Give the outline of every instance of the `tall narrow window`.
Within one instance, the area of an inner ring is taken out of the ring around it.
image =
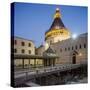
[[[67,51],[67,48],[65,48],[65,51]]]

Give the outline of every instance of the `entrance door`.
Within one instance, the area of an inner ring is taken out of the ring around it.
[[[76,64],[76,54],[73,54],[72,60],[72,64]]]

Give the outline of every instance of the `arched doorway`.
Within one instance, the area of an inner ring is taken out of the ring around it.
[[[72,64],[76,64],[76,54],[73,54],[72,60]]]
[[[76,55],[79,53],[76,51],[74,51],[72,55],[72,64],[76,64]]]

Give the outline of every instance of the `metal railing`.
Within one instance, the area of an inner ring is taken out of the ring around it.
[[[47,73],[57,71],[63,71],[77,68],[84,64],[86,64],[86,61],[85,63],[79,64],[61,64],[53,67],[53,66],[46,67],[40,68],[36,68],[35,70],[31,70],[21,71],[22,72],[18,71],[20,72],[15,72],[15,78],[26,77],[31,75],[35,75]]]

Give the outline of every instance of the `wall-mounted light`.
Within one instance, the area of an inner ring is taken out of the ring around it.
[[[82,56],[82,53],[79,53],[79,56]]]

